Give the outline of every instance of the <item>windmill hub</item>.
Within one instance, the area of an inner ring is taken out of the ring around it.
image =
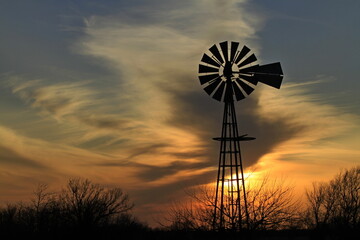
[[[232,77],[233,76],[232,72],[233,74],[232,67],[232,63],[228,61],[226,61],[223,72],[224,77],[227,79]]]

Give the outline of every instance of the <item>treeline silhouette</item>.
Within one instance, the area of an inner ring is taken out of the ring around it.
[[[29,201],[9,204],[0,208],[0,239],[7,239],[112,239],[116,238],[131,239],[266,239],[357,239],[360,232],[360,166],[342,171],[329,182],[313,183],[312,188],[306,190],[305,203],[294,197],[293,188],[284,181],[270,181],[268,177],[255,184],[249,185],[247,191],[249,218],[249,224],[241,226],[242,231],[234,231],[229,227],[222,231],[212,231],[214,201],[212,188],[199,188],[186,191],[191,201],[174,204],[164,219],[160,220],[161,226],[155,229],[140,221],[132,215],[131,210],[135,207],[128,195],[119,188],[108,188],[82,178],[70,179],[61,191],[55,193],[48,191],[47,185],[39,185],[34,192],[33,198]]]
[[[57,193],[47,192],[47,185],[39,185],[34,192],[34,198],[28,203],[23,203],[9,204],[0,210],[0,232],[3,239],[16,239],[24,237],[32,239],[40,238],[44,239],[93,238],[106,237],[106,235],[115,233],[119,236],[133,232],[143,233],[149,228],[141,223],[130,214],[130,210],[135,206],[130,201],[129,196],[119,188],[106,188],[100,185],[92,183],[89,179],[70,179],[64,189]]]

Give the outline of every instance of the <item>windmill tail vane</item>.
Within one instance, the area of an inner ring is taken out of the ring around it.
[[[244,99],[254,91],[255,87],[259,82],[275,88],[280,89],[283,77],[282,69],[279,62],[262,65],[258,65],[256,55],[246,46],[239,48],[239,43],[224,41],[209,48],[208,52],[203,54],[198,70],[200,83],[203,86],[206,93],[216,100],[224,102],[223,122],[222,124],[221,137],[212,138],[220,143],[216,188],[215,194],[213,216],[213,230],[222,230],[226,229],[239,230],[249,225],[249,217],[245,185],[244,170],[240,147],[240,142],[254,140],[255,138],[244,135],[239,135],[234,100],[239,101]]]

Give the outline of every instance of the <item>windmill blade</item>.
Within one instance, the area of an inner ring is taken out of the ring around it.
[[[270,74],[283,75],[282,68],[281,69],[281,64],[278,62],[274,63],[264,65],[260,65],[258,69],[257,68],[257,73],[265,73]]]
[[[226,41],[222,42],[221,41],[220,45],[224,58],[225,61],[228,61],[228,42]]]
[[[257,72],[257,70],[259,67],[258,63],[257,65],[255,65],[245,68],[239,70],[239,73],[250,74],[252,75],[253,74],[256,72]]]
[[[260,82],[272,87],[279,89],[280,89],[282,82],[283,77],[282,75],[270,74],[255,73],[254,77]]]
[[[220,67],[220,64],[219,64],[214,60],[211,58],[206,54],[204,54],[201,60],[202,62],[218,67]]]
[[[241,79],[253,84],[253,85],[257,85],[258,81],[257,78],[252,75],[239,74],[239,76]]]
[[[236,83],[237,82],[232,82],[232,87],[234,91],[236,98],[237,101],[241,100],[245,98],[245,96],[241,91],[239,87]]]
[[[203,65],[199,64],[199,73],[204,73],[215,72],[219,72],[219,69]]]
[[[220,85],[215,92],[213,96],[213,98],[219,101],[221,101],[221,97],[222,98],[225,86],[225,82],[223,80]]]
[[[220,63],[224,63],[224,62],[223,58],[222,58],[220,53],[216,45],[214,44],[209,50]]]
[[[201,85],[202,85],[220,76],[218,75],[220,74],[209,74],[211,75],[207,75],[199,76],[199,78]]]
[[[246,93],[248,95],[250,95],[253,91],[255,89],[246,84],[238,78],[237,77],[236,81],[240,86]]]
[[[243,66],[247,65],[256,61],[257,59],[254,54],[250,55],[249,57],[239,64],[238,65],[239,69],[240,68]]]
[[[231,42],[231,53],[229,61],[232,62],[233,62],[238,48],[239,44],[238,42]]]
[[[236,65],[250,50],[250,49],[244,45],[242,49],[237,57],[235,61]]]
[[[218,77],[207,86],[204,89],[210,96],[211,94],[221,82],[221,80],[222,82],[221,77]]]

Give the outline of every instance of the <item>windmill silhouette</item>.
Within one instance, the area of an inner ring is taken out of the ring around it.
[[[248,47],[244,46],[239,51],[239,42],[232,42],[225,41],[211,47],[208,52],[203,54],[199,68],[199,78],[200,82],[207,94],[216,100],[224,102],[224,110],[221,137],[213,138],[215,140],[220,141],[220,146],[219,161],[215,196],[213,218],[213,229],[220,230],[228,229],[237,230],[241,229],[244,225],[248,226],[249,218],[246,195],[245,182],[242,159],[240,148],[240,142],[245,141],[254,140],[255,138],[244,135],[239,135],[234,104],[235,100],[239,101],[251,94],[258,82],[262,83],[275,88],[280,88],[283,78],[283,74],[281,66],[279,62],[263,65],[256,64],[257,59]]]

